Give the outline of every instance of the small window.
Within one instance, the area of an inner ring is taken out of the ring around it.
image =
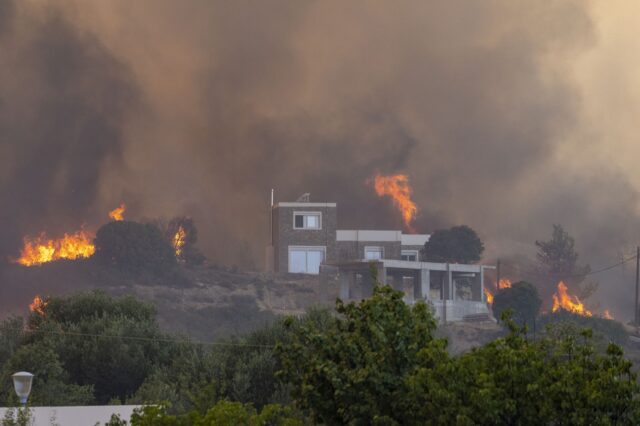
[[[382,247],[365,247],[365,260],[376,260],[383,259],[384,255],[384,252]]]
[[[401,253],[401,260],[408,261],[418,261],[418,251],[416,250],[402,250]]]
[[[306,229],[317,230],[321,229],[321,213],[294,213],[294,229]]]

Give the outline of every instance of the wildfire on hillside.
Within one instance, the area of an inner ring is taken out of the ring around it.
[[[552,312],[555,312],[561,309],[583,316],[591,317],[593,315],[591,311],[587,310],[584,305],[577,296],[569,295],[567,287],[563,281],[559,281],[557,288],[557,292],[553,295],[553,303]]]
[[[29,305],[29,311],[37,313],[43,316],[45,315],[45,311],[44,310],[48,302],[47,300],[42,298],[38,295],[36,295],[33,300]]]
[[[120,206],[109,212],[109,218],[114,221],[120,221],[124,220],[124,213],[126,210],[126,206],[123,202]]]
[[[23,241],[23,247],[19,257],[16,262],[25,266],[33,266],[62,259],[68,259],[72,260],[91,257],[95,251],[95,247],[93,243],[93,236],[84,230],[80,230],[72,234],[64,234],[63,238],[55,239],[49,239],[44,232],[36,237],[25,237]]]
[[[183,248],[186,242],[186,232],[182,226],[179,227],[175,234],[173,238],[173,245],[176,258],[180,258],[182,254]]]
[[[400,211],[406,228],[410,232],[415,233],[412,223],[418,211],[416,204],[411,198],[412,190],[409,184],[408,175],[400,174],[385,176],[378,174],[374,177],[374,188],[378,196],[391,196],[394,206]]]

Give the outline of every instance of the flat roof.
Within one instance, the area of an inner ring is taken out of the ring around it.
[[[425,244],[431,235],[425,234],[403,234],[402,231],[394,230],[337,230],[337,234],[336,237],[337,241],[387,242],[399,242],[403,245],[421,246]]]
[[[335,203],[324,203],[304,202],[277,202],[274,207],[302,207],[300,208],[309,207],[327,207],[331,208],[332,207],[334,208],[338,205]]]

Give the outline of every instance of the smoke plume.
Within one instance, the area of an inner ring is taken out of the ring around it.
[[[638,182],[625,165],[601,155],[608,145],[590,107],[600,98],[592,90],[596,57],[588,56],[600,46],[604,5],[579,0],[507,1],[308,2],[192,1],[24,2],[0,2],[0,150],[1,256],[16,255],[22,235],[48,230],[64,231],[81,223],[98,227],[108,210],[126,201],[130,218],[189,215],[198,223],[201,249],[216,262],[259,266],[267,235],[267,203],[270,188],[275,188],[278,200],[290,200],[307,191],[315,201],[338,201],[341,228],[401,228],[401,219],[386,200],[377,197],[368,181],[376,173],[408,173],[420,211],[416,226],[422,233],[464,222],[478,231],[487,244],[487,259],[518,253],[531,254],[534,240],[547,238],[553,223],[562,223],[578,242],[582,258],[597,268],[638,243]],[[617,294],[628,290],[622,279]]]

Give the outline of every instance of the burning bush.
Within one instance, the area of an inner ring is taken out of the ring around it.
[[[189,264],[202,264],[205,258],[196,246],[198,238],[198,230],[192,218],[185,216],[180,216],[172,218],[167,224],[161,223],[157,226],[163,230],[166,239],[173,247],[176,258],[180,261]]]
[[[102,264],[117,268],[122,271],[136,274],[141,273],[164,273],[176,267],[176,259],[173,248],[163,236],[161,231],[155,226],[151,224],[144,224],[128,221],[115,221],[102,226],[96,234],[95,243],[96,248],[95,259]]]
[[[503,312],[508,309],[511,309],[513,313],[512,319],[520,324],[527,324],[530,328],[539,312],[542,302],[535,287],[531,284],[525,281],[521,281],[509,285],[509,287],[504,287],[499,290],[493,298],[492,310],[495,318],[501,318]]]

